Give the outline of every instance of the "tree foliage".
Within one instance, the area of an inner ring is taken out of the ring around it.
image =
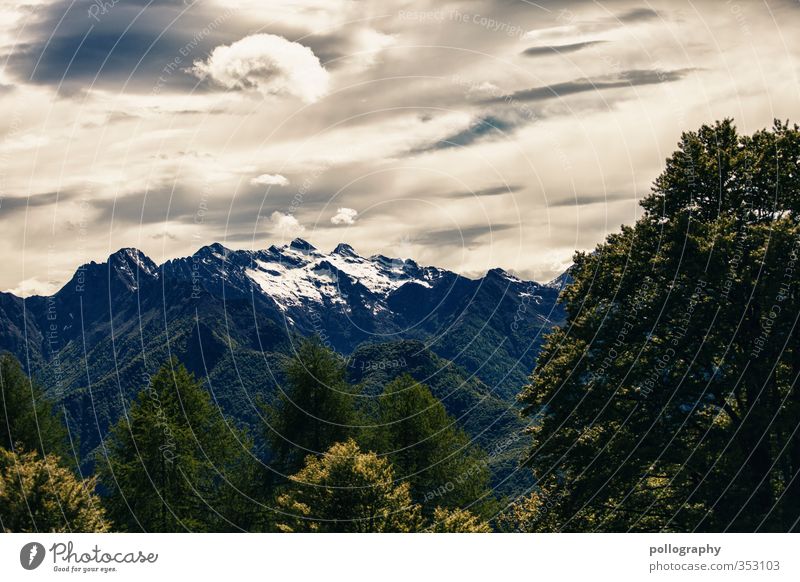
[[[434,523],[426,530],[435,533],[489,533],[492,531],[489,524],[467,510],[459,508],[455,509],[449,509],[438,507],[434,510],[432,519]]]
[[[34,451],[27,452],[18,449],[15,453],[0,447],[0,531],[11,532],[104,532],[109,530],[110,526],[98,497],[94,494],[95,478],[80,480],[69,470],[63,467],[53,454],[42,458]]]
[[[534,468],[543,497],[531,500],[528,522],[543,530],[723,531],[797,530],[800,486],[800,393],[796,384],[800,370],[800,334],[796,331],[800,304],[800,223],[800,131],[783,123],[750,136],[740,136],[729,120],[685,134],[644,203],[645,215],[634,225],[612,235],[592,253],[576,253],[572,274],[574,281],[561,296],[568,315],[566,324],[549,335],[530,383],[520,396],[528,415],[534,417],[533,446],[528,462]],[[546,516],[535,504],[549,501]]]
[[[278,498],[278,508],[288,516],[280,525],[281,531],[358,532],[409,532],[418,530],[422,524],[420,507],[412,502],[408,483],[396,483],[392,465],[372,452],[362,452],[354,440],[334,444],[322,457],[308,456],[304,467],[292,477],[292,486]]]
[[[259,506],[246,495],[255,477],[250,441],[244,433],[232,426],[214,405],[202,384],[173,358],[163,365],[133,403],[127,415],[111,431],[104,444],[105,455],[99,462],[101,480],[108,492],[108,510],[117,528],[129,531],[226,531],[252,528]]]
[[[378,400],[378,427],[374,434],[375,449],[386,457],[393,465],[398,476],[410,482],[412,499],[423,505],[428,516],[438,506],[452,508],[476,505],[485,506],[492,501],[489,470],[486,455],[480,448],[471,445],[469,437],[457,427],[455,420],[449,416],[441,402],[435,398],[427,387],[406,374],[388,384]]]
[[[25,374],[19,362],[11,354],[2,354],[0,358],[0,447],[13,451],[18,447],[30,451],[36,451],[41,455],[54,454],[64,458],[67,451],[67,432],[51,401],[47,398],[39,385]]]
[[[355,433],[356,416],[355,399],[352,389],[345,379],[346,368],[344,362],[322,344],[317,336],[300,341],[294,356],[286,367],[287,387],[281,392],[274,405],[267,407],[268,430],[267,434],[275,465],[279,471],[289,474],[300,468],[307,455],[321,453],[334,443],[345,440]]]

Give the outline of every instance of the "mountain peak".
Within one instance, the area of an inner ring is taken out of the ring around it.
[[[333,251],[333,253],[343,256],[352,257],[356,257],[358,256],[356,252],[352,246],[348,244],[344,243],[339,243]]]
[[[292,249],[298,250],[302,252],[311,252],[317,249],[310,243],[301,238],[296,238],[290,243],[289,247]]]
[[[132,247],[124,247],[110,255],[107,262],[110,268],[113,267],[119,272],[124,272],[131,281],[135,280],[135,272],[139,271],[149,276],[158,277],[158,265],[154,262],[140,250]]]

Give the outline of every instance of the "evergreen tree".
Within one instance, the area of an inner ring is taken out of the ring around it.
[[[334,443],[344,440],[354,434],[356,422],[355,397],[353,390],[345,380],[346,365],[316,337],[300,341],[295,354],[286,367],[287,387],[280,394],[274,406],[267,408],[268,430],[267,435],[276,468],[285,474],[292,473],[301,467],[306,456],[310,454],[320,454]]]
[[[289,489],[278,497],[278,508],[286,515],[279,528],[287,532],[412,532],[421,528],[420,507],[412,502],[407,483],[398,484],[395,480],[393,469],[389,463],[375,454],[362,452],[354,440],[334,444],[322,457],[308,456],[304,467],[291,478],[292,484]]]
[[[490,487],[490,474],[485,453],[479,447],[470,445],[470,439],[447,413],[441,402],[433,396],[428,387],[415,381],[410,375],[406,374],[387,385],[378,402],[378,425],[373,440],[373,446],[391,462],[400,478],[408,481],[411,486],[411,495],[415,502],[422,503],[426,514],[430,515],[437,506],[452,508],[476,505],[478,512],[490,512],[493,500]]]
[[[59,414],[50,400],[46,398],[40,386],[25,374],[19,362],[11,354],[2,354],[0,358],[0,447],[10,450],[20,447],[25,450],[36,451],[41,455],[54,454],[62,458],[67,454],[67,433]]]
[[[529,464],[534,467],[540,491],[523,509],[529,527],[541,530],[610,531],[780,531],[797,530],[800,513],[800,394],[797,383],[800,372],[800,334],[796,333],[800,303],[800,171],[800,130],[777,122],[772,130],[741,137],[729,120],[685,134],[644,203],[645,214],[634,226],[612,235],[592,253],[577,253],[571,273],[574,281],[561,295],[568,314],[566,325],[550,333],[530,382],[521,395],[527,414],[535,418]]]
[[[104,444],[105,458],[98,461],[102,483],[109,492],[107,504],[110,515],[117,527],[129,531],[222,531],[254,528],[259,513],[258,506],[245,496],[251,489],[254,468],[250,441],[243,432],[231,426],[215,406],[201,383],[174,358],[162,366],[152,378],[149,387],[140,393],[128,412],[111,431]]]
[[[35,532],[39,533],[60,532],[104,532],[109,530],[109,524],[99,498],[93,492],[95,488],[95,478],[80,480],[70,471],[61,466],[59,461],[53,454],[42,458],[34,451],[26,452],[20,449],[13,452],[0,447],[0,532]]]

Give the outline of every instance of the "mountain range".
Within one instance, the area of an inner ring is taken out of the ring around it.
[[[500,269],[492,269],[475,280],[444,269],[379,255],[363,257],[345,243],[326,254],[300,238],[287,245],[260,250],[231,250],[218,243],[199,249],[194,255],[157,264],[137,249],[122,248],[102,263],[91,262],[78,268],[71,280],[53,295],[23,298],[0,292],[0,351],[12,352],[64,410],[78,459],[87,464],[112,423],[119,418],[128,402],[147,384],[148,376],[167,358],[174,355],[205,381],[216,403],[233,419],[254,431],[260,430],[260,400],[270,401],[281,382],[283,364],[298,337],[316,335],[347,361],[351,380],[378,391],[382,384],[405,372],[428,384],[466,431],[488,447],[521,427],[514,398],[532,370],[544,333],[564,319],[557,299],[564,276],[547,285],[522,280]]]

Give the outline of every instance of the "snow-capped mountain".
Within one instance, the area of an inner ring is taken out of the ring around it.
[[[445,269],[419,266],[415,261],[379,256],[364,257],[344,243],[327,253],[298,238],[287,245],[259,250],[231,250],[218,243],[203,247],[194,254],[158,265],[138,249],[122,248],[102,263],[92,262],[79,267],[71,280],[53,296],[21,298],[0,292],[0,351],[12,352],[62,402],[79,427],[81,449],[87,454],[98,444],[107,426],[118,418],[127,401],[142,388],[142,378],[169,357],[177,357],[192,371],[208,381],[216,399],[233,417],[255,422],[259,417],[253,394],[268,394],[280,377],[280,362],[298,336],[319,335],[329,347],[346,357],[368,345],[371,353],[394,352],[398,341],[405,347],[403,362],[411,362],[418,351],[430,352],[484,385],[494,399],[510,403],[532,370],[544,333],[564,318],[557,300],[559,289],[520,279],[500,269],[491,269],[482,277],[473,280]],[[453,386],[453,402],[459,402],[459,386]]]

